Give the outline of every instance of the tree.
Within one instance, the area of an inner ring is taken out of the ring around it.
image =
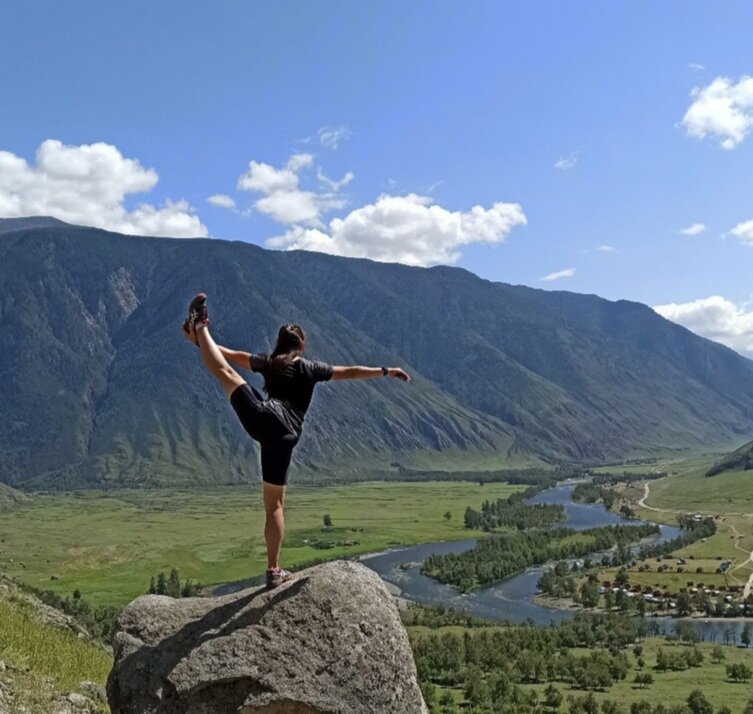
[[[456,714],[458,711],[457,705],[451,692],[447,689],[442,695],[439,700],[441,714]]]
[[[330,514],[324,514],[323,519],[323,524],[325,528],[331,528],[333,525],[332,520]]]
[[[750,646],[751,642],[751,633],[753,628],[750,622],[746,622],[743,628],[741,636],[741,644],[746,648]]]
[[[723,649],[720,645],[715,645],[712,650],[711,657],[712,661],[717,664],[721,663],[725,658],[725,654]]]
[[[167,584],[166,577],[164,572],[160,572],[157,577],[156,586],[156,594],[162,595],[166,594],[167,590]]]
[[[660,671],[665,671],[669,669],[669,658],[667,654],[663,648],[659,648],[657,655],[657,659],[656,668]]]
[[[700,689],[696,689],[691,692],[686,701],[691,714],[713,714],[713,708]]]
[[[721,705],[717,710],[717,714],[732,714],[732,710],[728,707],[725,705]]]
[[[430,681],[426,680],[421,682],[420,683],[420,687],[424,700],[429,708],[432,709],[436,701],[436,686]]]
[[[742,714],[753,714],[753,696],[751,696],[748,700]]]
[[[623,714],[624,710],[619,704],[610,700],[602,700],[601,710],[602,714]]]
[[[642,689],[652,685],[654,681],[651,673],[645,672],[647,673],[637,673],[634,680],[635,684]]]
[[[173,567],[168,578],[166,594],[171,597],[178,598],[181,596],[181,589],[179,575],[177,569]]]
[[[622,587],[626,586],[629,582],[629,577],[627,572],[624,567],[619,569],[615,577],[615,582],[618,586]]]
[[[640,701],[632,704],[630,710],[630,714],[651,714],[652,710],[651,704],[644,700]]]
[[[559,690],[554,685],[549,684],[544,691],[544,698],[543,702],[544,706],[548,707],[553,711],[557,711],[562,704],[563,696]]]
[[[626,614],[630,611],[630,599],[624,590],[619,590],[616,596],[616,602],[619,609],[621,613]]]
[[[589,579],[582,584],[580,591],[581,601],[584,607],[597,607],[599,600],[598,583]]]
[[[444,517],[446,521],[450,521],[452,517],[452,515],[450,511],[446,511],[448,512],[445,512]]]
[[[586,714],[598,714],[599,710],[599,705],[593,693],[590,693],[582,700],[583,710]]]
[[[727,677],[732,681],[748,682],[753,674],[750,667],[742,663],[736,663],[734,664],[727,664],[726,669]]]
[[[687,616],[691,614],[693,610],[692,602],[689,593],[686,591],[684,591],[679,594],[677,601],[677,608],[679,616]]]
[[[152,574],[148,591],[149,594],[155,594],[157,593],[155,577]]]

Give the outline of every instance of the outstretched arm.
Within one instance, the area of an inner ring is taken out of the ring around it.
[[[391,368],[356,366],[333,366],[332,376],[331,380],[341,380],[370,379],[385,376],[396,378],[406,382],[410,381],[410,377],[404,370],[395,367]]]
[[[250,370],[250,364],[249,360],[250,356],[249,352],[237,350],[232,350],[223,346],[218,345],[219,350],[223,356],[229,363],[246,370]]]

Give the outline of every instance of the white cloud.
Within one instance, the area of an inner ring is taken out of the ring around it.
[[[695,71],[701,71],[705,70],[705,66],[699,63],[694,62],[690,62],[689,64],[689,68]]]
[[[333,192],[338,192],[352,181],[354,177],[354,172],[349,171],[338,181],[330,179],[325,175],[320,166],[317,169],[317,179],[324,187]]]
[[[721,343],[740,352],[753,356],[753,313],[719,295],[714,295],[707,298],[679,304],[654,305],[654,310],[665,318],[677,323],[702,336]]]
[[[564,171],[569,170],[576,166],[578,162],[578,156],[579,152],[575,151],[561,157],[555,162],[554,167],[560,170]]]
[[[268,246],[277,248],[310,250],[351,257],[363,257],[385,262],[399,262],[411,265],[424,266],[442,263],[454,263],[459,259],[461,246],[479,242],[502,243],[515,225],[525,225],[527,220],[520,205],[512,203],[495,203],[489,210],[477,205],[467,212],[452,211],[435,204],[431,198],[414,194],[404,196],[382,195],[375,202],[352,211],[343,218],[336,218],[329,222],[328,231],[295,226],[283,235],[267,240]]]
[[[753,126],[753,77],[743,76],[736,84],[726,77],[716,77],[707,87],[695,87],[691,93],[693,101],[683,118],[682,123],[689,135],[701,139],[707,136],[716,136],[724,149],[732,149],[742,141]]]
[[[0,151],[0,217],[17,217],[35,215],[52,216],[69,223],[97,227],[126,234],[179,237],[205,237],[208,231],[187,201],[167,201],[161,208],[144,202],[129,212],[124,205],[126,195],[149,192],[159,180],[156,171],[142,167],[138,160],[125,158],[115,146],[104,143],[69,147],[56,140],[46,140],[37,148],[35,165],[29,165],[24,159],[6,151]]]
[[[251,161],[247,172],[239,177],[237,187],[241,190],[265,194],[253,204],[258,211],[283,224],[300,224],[310,227],[322,227],[321,214],[329,210],[345,207],[346,200],[338,194],[339,190],[352,180],[353,175],[350,171],[338,182],[327,178],[319,168],[318,173],[319,180],[327,185],[327,192],[317,192],[300,189],[300,172],[312,166],[315,158],[309,153],[293,154],[284,167],[278,169],[268,164]]]
[[[351,134],[350,130],[345,126],[337,126],[333,127],[325,126],[318,129],[317,136],[321,145],[327,148],[333,149],[337,149],[341,141],[344,141],[350,138]]]
[[[576,269],[574,268],[568,268],[560,271],[554,272],[547,275],[541,278],[540,277],[540,281],[549,282],[572,277],[575,275]]]
[[[616,248],[614,246],[608,245],[601,245],[596,248],[597,253],[598,252],[616,252]]]
[[[234,199],[224,194],[215,194],[208,197],[207,201],[211,204],[218,207],[230,209],[235,208],[236,205]]]
[[[738,224],[730,230],[730,234],[746,245],[753,246],[753,219]]]
[[[706,231],[707,227],[702,223],[695,223],[680,230],[679,233],[685,236],[696,236]]]

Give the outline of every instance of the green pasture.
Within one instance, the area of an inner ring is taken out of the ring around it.
[[[753,471],[726,472],[712,477],[705,477],[705,472],[713,461],[708,459],[701,467],[684,470],[674,475],[650,483],[650,495],[647,504],[656,508],[715,515],[724,514],[753,514]]]
[[[642,642],[645,667],[641,671],[637,666],[637,659],[631,650],[625,650],[631,664],[631,670],[625,680],[617,683],[605,692],[593,692],[599,702],[605,699],[617,700],[629,708],[630,704],[647,699],[654,706],[660,703],[668,707],[685,701],[693,689],[701,689],[715,710],[725,703],[734,712],[741,712],[752,693],[750,683],[736,683],[727,681],[725,665],[742,662],[753,668],[753,650],[729,646],[723,646],[725,660],[717,665],[711,661],[712,643],[703,643],[698,645],[704,655],[704,663],[699,667],[694,667],[681,671],[658,672],[655,668],[657,651],[662,648],[669,652],[678,649],[684,649],[689,646],[656,638],[649,638]],[[633,681],[638,671],[649,672],[654,676],[654,684],[644,689],[639,688]],[[567,685],[557,683],[558,687],[564,696],[586,696],[587,692],[571,689]],[[543,695],[546,684],[528,685]],[[585,655],[589,652],[585,650],[571,650],[575,654]]]
[[[730,646],[722,646],[725,658],[719,665],[711,661],[712,643],[697,644],[705,656],[702,666],[676,672],[672,671],[660,672],[655,669],[658,650],[662,648],[668,652],[687,649],[687,645],[659,638],[647,638],[640,643],[643,648],[644,669],[640,670],[637,665],[637,659],[631,648],[625,649],[631,668],[626,679],[615,684],[607,691],[593,693],[599,702],[608,699],[621,702],[627,709],[632,703],[647,699],[654,705],[661,703],[668,707],[684,701],[693,689],[700,688],[716,710],[724,703],[734,712],[741,712],[752,692],[750,683],[734,683],[727,680],[725,665],[742,662],[753,668],[753,650]],[[462,636],[466,628],[455,626],[434,629],[412,626],[407,628],[413,641],[429,634],[440,634],[447,632]],[[644,689],[639,688],[634,683],[635,674],[641,671],[652,673],[655,683]],[[564,682],[553,682],[564,696],[585,697],[589,692],[572,688]],[[536,690],[542,699],[547,683],[535,684],[523,684],[524,688]],[[462,705],[465,701],[461,689],[451,689],[457,703]],[[591,650],[573,648],[569,651],[576,656],[586,656]],[[438,687],[437,694],[438,699],[445,689]],[[490,628],[503,630],[507,628]]]
[[[643,484],[635,484],[621,490],[620,497],[628,501],[640,517],[657,522],[676,523],[679,515],[698,513],[716,518],[717,534],[692,544],[673,553],[673,558],[686,558],[685,572],[677,573],[677,565],[671,561],[661,561],[670,565],[670,570],[663,573],[656,572],[659,563],[654,560],[644,561],[651,566],[651,571],[641,573],[637,570],[642,561],[628,571],[632,583],[676,591],[692,582],[705,587],[744,586],[753,572],[753,563],[750,558],[753,547],[753,471],[728,472],[706,478],[705,473],[718,456],[706,454],[665,461],[658,460],[652,467],[668,471],[670,475],[664,478],[648,481],[649,496],[646,502],[650,509],[637,506],[644,493]],[[716,568],[721,560],[732,561],[732,566],[726,574],[716,574]],[[599,576],[603,579],[613,579],[615,570],[604,570]],[[694,572],[698,566],[703,567],[703,574]]]
[[[151,576],[176,566],[182,576],[210,585],[247,578],[263,572],[266,564],[260,487],[218,487],[193,491],[179,490],[91,492],[35,496],[30,503],[21,504],[0,518],[0,571],[40,588],[68,595],[77,587],[92,604],[123,605],[146,590]],[[466,505],[479,508],[483,500],[506,497],[523,487],[500,483],[427,482],[423,483],[375,483],[323,488],[291,486],[286,497],[287,534],[283,549],[283,564],[290,567],[318,559],[329,559],[378,551],[390,546],[471,537],[462,524]],[[324,514],[331,516],[333,530],[322,530]],[[334,545],[324,550],[314,547],[315,542]]]

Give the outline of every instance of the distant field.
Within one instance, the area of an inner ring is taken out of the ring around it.
[[[673,556],[687,559],[684,573],[676,573],[676,564],[672,564],[671,572],[657,573],[655,560],[648,560],[653,572],[636,572],[643,561],[639,561],[635,568],[628,569],[631,583],[654,586],[676,591],[692,582],[710,587],[731,586],[744,586],[753,572],[753,563],[750,558],[753,547],[753,471],[728,472],[709,478],[704,474],[719,455],[695,455],[674,461],[657,462],[656,468],[670,472],[669,477],[647,481],[649,492],[645,509],[636,504],[644,495],[644,484],[636,484],[622,490],[620,495],[634,507],[638,515],[649,520],[671,523],[682,513],[698,513],[716,517],[717,533],[713,536],[676,551]],[[715,570],[720,560],[729,560],[734,564],[726,574],[717,574]],[[613,579],[615,570],[604,570],[601,575],[606,579]],[[701,574],[695,572],[699,566],[704,570]]]
[[[713,645],[706,643],[698,645],[705,657],[704,665],[681,671],[658,672],[654,668],[659,647],[670,652],[674,649],[685,650],[687,646],[655,638],[650,638],[641,643],[643,647],[643,657],[646,663],[645,670],[654,676],[654,684],[645,689],[638,688],[633,682],[637,670],[636,659],[632,651],[625,650],[631,663],[631,670],[626,679],[616,684],[606,692],[594,692],[597,700],[611,699],[627,705],[643,700],[650,701],[653,707],[660,703],[669,706],[684,702],[691,690],[700,688],[715,709],[726,703],[734,712],[741,712],[751,694],[750,684],[728,682],[725,665],[742,662],[753,668],[753,650],[727,646],[723,647],[726,660],[716,665],[709,660]],[[571,689],[566,685],[557,684],[563,695],[586,696],[586,692]],[[530,685],[541,694],[547,685]],[[587,654],[585,650],[572,650],[576,654]]]
[[[151,575],[177,567],[182,578],[188,577],[209,585],[246,578],[261,573],[266,565],[260,488],[248,486],[188,491],[170,490],[95,492],[37,496],[31,503],[20,505],[0,518],[0,570],[34,586],[69,595],[77,587],[92,604],[123,605],[146,590]],[[524,487],[501,484],[430,482],[424,483],[377,483],[325,488],[291,487],[286,502],[287,531],[282,562],[289,567],[319,558],[333,558],[381,550],[392,545],[472,537],[462,526],[465,506],[479,508],[483,500],[504,497]],[[324,550],[311,547],[313,539],[354,543]],[[330,514],[335,529],[322,532],[323,514]]]
[[[719,664],[712,663],[710,655],[714,645],[710,643],[702,643],[698,645],[705,657],[704,665],[681,671],[658,672],[655,668],[657,651],[662,648],[669,652],[676,650],[687,650],[688,646],[658,638],[649,638],[641,642],[645,664],[644,672],[650,672],[654,678],[654,684],[645,689],[638,688],[633,681],[638,670],[636,657],[630,648],[625,650],[631,669],[626,679],[617,683],[604,692],[593,692],[599,702],[608,699],[621,702],[625,706],[646,699],[654,706],[660,703],[669,706],[684,702],[690,692],[699,687],[716,709],[723,704],[728,705],[734,713],[741,712],[752,693],[750,683],[732,683],[727,680],[725,665],[742,662],[753,668],[753,649],[742,649],[738,647],[724,646],[725,660]],[[407,628],[413,640],[431,633],[451,632],[456,635],[462,635],[465,630],[461,627],[447,627],[436,629],[415,626]],[[588,692],[572,688],[564,682],[553,682],[564,696],[585,697]],[[451,689],[456,702],[462,706],[466,700],[461,689]],[[542,695],[547,684],[521,685],[528,690],[532,689]],[[577,656],[587,655],[588,650],[571,648],[570,653]],[[437,699],[446,688],[437,687]],[[561,712],[566,710],[564,703]]]
[[[753,471],[728,472],[712,477],[705,477],[704,474],[711,462],[707,461],[705,467],[686,471],[651,483],[650,488],[651,495],[648,501],[650,505],[658,508],[715,514],[753,514]]]

